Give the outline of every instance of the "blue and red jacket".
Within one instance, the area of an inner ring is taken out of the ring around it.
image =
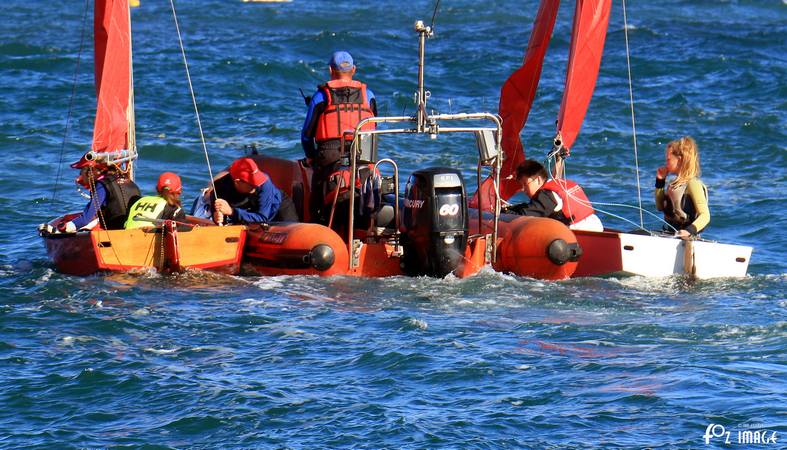
[[[360,120],[377,115],[377,108],[375,95],[365,84],[354,80],[332,80],[320,86],[311,99],[301,133],[301,143],[307,157],[312,158],[316,157],[318,144],[322,142],[341,139],[343,132],[353,130]],[[366,129],[374,129],[374,125],[370,124]]]

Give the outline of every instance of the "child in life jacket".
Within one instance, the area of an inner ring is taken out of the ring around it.
[[[60,222],[54,232],[71,233],[80,230],[89,230],[98,227],[108,230],[123,229],[130,205],[140,197],[140,191],[136,184],[132,181],[115,165],[109,165],[88,159],[87,154],[70,166],[81,171],[75,181],[79,185],[89,190],[90,199],[81,214],[67,222]]]
[[[182,208],[180,196],[182,192],[182,186],[180,177],[176,174],[172,172],[164,172],[159,177],[157,184],[157,188],[158,196],[145,196],[136,201],[131,207],[129,212],[129,216],[125,224],[126,229],[154,226],[164,220],[173,220],[181,222],[186,222],[186,215]]]
[[[522,191],[530,198],[530,202],[505,207],[504,212],[528,216],[547,217],[561,221],[572,229],[591,231],[603,231],[603,226],[582,188],[574,182],[566,179],[549,179],[546,169],[539,162],[532,160],[525,160],[516,168],[516,179],[522,186]]]

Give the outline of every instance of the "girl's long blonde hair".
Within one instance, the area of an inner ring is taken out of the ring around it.
[[[680,159],[680,165],[676,179],[671,184],[679,184],[684,183],[693,178],[700,176],[701,172],[700,165],[700,160],[698,147],[694,139],[688,136],[684,136],[667,144],[667,150],[672,154]]]

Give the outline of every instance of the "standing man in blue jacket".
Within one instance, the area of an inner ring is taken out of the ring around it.
[[[310,209],[313,221],[326,222],[324,207],[325,185],[329,177],[338,170],[342,154],[349,149],[355,128],[360,121],[377,115],[377,106],[374,94],[364,83],[353,79],[356,69],[352,56],[347,51],[336,51],[332,56],[329,62],[330,81],[321,85],[311,98],[301,134],[301,141],[306,157],[313,169]],[[370,130],[375,129],[375,124],[368,124],[361,129]]]

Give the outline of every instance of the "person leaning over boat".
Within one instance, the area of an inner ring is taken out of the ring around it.
[[[530,198],[530,202],[513,205],[505,208],[504,212],[528,216],[547,217],[560,221],[567,225],[572,229],[591,231],[603,231],[603,226],[582,188],[574,182],[566,179],[548,179],[547,172],[542,164],[533,160],[525,160],[516,169],[516,181],[522,185],[522,190]]]
[[[710,212],[708,206],[708,197],[707,188],[698,177],[701,173],[699,153],[697,145],[693,138],[686,136],[667,144],[665,153],[666,165],[658,168],[656,173],[655,198],[657,209],[664,212],[664,218],[666,222],[677,230],[676,236],[686,239],[692,236],[697,236],[710,223]],[[667,185],[666,178],[670,173],[677,176]]]
[[[158,196],[146,196],[142,197],[131,206],[128,217],[125,223],[125,228],[129,229],[154,226],[156,222],[164,220],[173,220],[185,223],[186,215],[182,208],[181,200],[182,186],[180,177],[176,174],[171,172],[164,172],[158,177],[157,188]]]
[[[273,221],[297,222],[298,218],[294,203],[284,192],[277,188],[267,174],[261,171],[253,159],[245,157],[234,161],[229,170],[229,176],[220,177],[215,183],[217,193],[213,208],[213,219],[217,224],[228,223],[234,224],[265,223]]]
[[[140,197],[140,191],[137,185],[132,181],[115,165],[108,165],[91,160],[84,156],[70,166],[81,170],[75,182],[89,190],[91,198],[80,215],[70,221],[58,223],[57,232],[75,232],[82,229],[91,229],[100,224],[101,228],[109,230],[123,229],[128,214],[129,206]]]
[[[310,209],[312,220],[324,223],[328,220],[324,208],[325,184],[330,176],[338,170],[343,152],[351,145],[353,131],[361,120],[378,115],[375,95],[364,83],[352,79],[357,70],[352,57],[347,51],[336,51],[332,56],[329,62],[330,81],[319,86],[309,102],[307,113],[301,132],[301,141],[307,160],[313,169]],[[376,128],[373,123],[362,128],[368,130]]]

